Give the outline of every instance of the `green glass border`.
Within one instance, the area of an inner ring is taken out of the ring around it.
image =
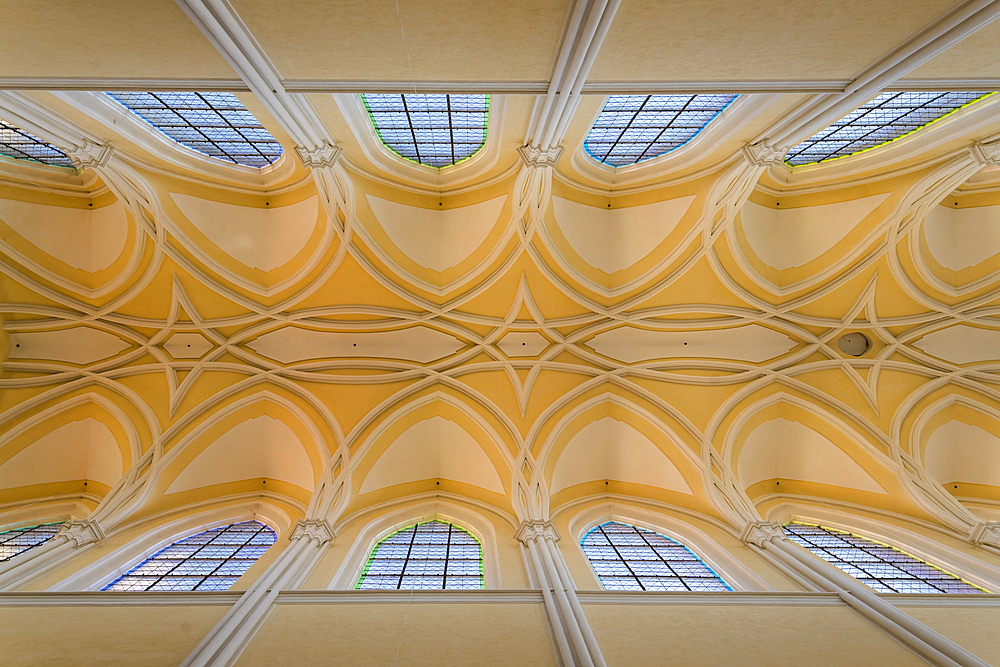
[[[384,139],[371,109],[370,108],[365,94],[360,94],[361,99],[374,129],[382,144],[395,154],[404,159],[419,165],[436,169],[443,169],[457,165],[474,157],[484,149],[488,134],[489,118],[491,99],[491,95],[485,95],[485,105],[482,141],[479,147],[468,156],[460,159],[455,162],[437,167],[423,163],[400,153],[395,149]]]
[[[455,524],[435,519],[409,524],[391,533],[380,540],[372,549],[356,585],[354,590],[360,590],[361,585],[366,577],[379,549],[387,540],[396,535],[407,530],[431,523],[440,523],[445,524],[462,531],[472,537],[479,549],[480,581],[480,589],[485,590],[485,582],[482,544],[471,532]],[[412,590],[410,589],[391,589],[394,590]]]

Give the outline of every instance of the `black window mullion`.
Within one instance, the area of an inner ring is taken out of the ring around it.
[[[620,552],[617,545],[615,545],[608,534],[604,530],[603,526],[600,526],[601,533],[607,538],[608,542],[612,547],[618,557],[619,561],[625,565],[631,575],[642,590],[645,591],[645,587],[629,563]]]
[[[665,123],[663,128],[661,129],[656,138],[652,140],[635,161],[637,163],[642,160],[645,155],[659,139],[662,135],[681,114],[687,109],[694,100],[696,96],[691,96],[684,104],[682,108],[675,114],[673,119],[667,123]]]

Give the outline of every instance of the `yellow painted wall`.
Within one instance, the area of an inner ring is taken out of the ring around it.
[[[0,607],[0,663],[6,667],[95,667],[176,667],[229,609],[227,605],[209,606],[130,606],[126,607],[86,606]]]
[[[541,604],[382,604],[278,605],[237,662],[238,667],[289,665],[337,664],[357,667],[402,665],[409,666],[487,665],[550,666],[556,663]]]
[[[921,659],[845,606],[777,606],[648,605],[587,604],[584,608],[609,667],[693,667],[787,665],[798,667],[899,667],[924,664]]]

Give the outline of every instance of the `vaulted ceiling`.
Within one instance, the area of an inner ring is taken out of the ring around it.
[[[998,3],[912,2],[675,2],[398,2],[361,2],[88,2],[86,13],[58,11],[47,3],[8,1],[0,28],[0,116],[66,151],[75,170],[0,157],[0,303],[7,350],[0,382],[0,510],[76,502],[109,524],[264,496],[289,513],[338,519],[431,493],[463,498],[520,520],[611,495],[695,512],[733,526],[789,498],[896,514],[961,532],[1000,512],[1000,412],[1000,98],[993,95],[892,143],[846,158],[796,168],[781,160],[789,148],[885,90],[998,90]],[[178,145],[109,101],[103,90],[231,90],[283,146],[282,158],[262,169],[227,164]],[[413,91],[490,93],[487,145],[470,159],[441,170],[405,161],[380,143],[358,94]],[[694,139],[662,157],[615,170],[588,157],[582,145],[608,94],[736,93],[740,96]],[[846,333],[862,333],[870,346],[856,357],[837,344]]]

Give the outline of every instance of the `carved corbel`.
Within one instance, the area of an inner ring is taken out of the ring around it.
[[[526,544],[539,538],[546,539],[554,543],[560,540],[561,538],[551,521],[534,520],[534,521],[524,520],[520,525],[514,537],[519,541]]]
[[[311,520],[299,520],[290,537],[292,541],[304,538],[316,542],[317,546],[321,546],[334,540],[336,535],[333,529],[326,520],[321,520],[313,519]]]
[[[781,524],[776,522],[750,521],[744,527],[739,536],[742,542],[764,548],[771,541],[787,539]]]
[[[760,142],[756,144],[747,144],[742,147],[742,151],[748,162],[760,167],[769,167],[775,165],[780,165],[784,163],[784,158],[789,149],[770,145],[765,142]]]
[[[972,528],[969,538],[969,541],[976,545],[989,546],[996,548],[1000,548],[1000,522],[996,521],[981,521]]]
[[[1000,141],[994,141],[985,143],[977,143],[970,147],[970,151],[973,157],[979,165],[984,167],[989,166],[996,167],[1000,167]]]
[[[97,543],[104,539],[105,535],[104,531],[96,520],[86,519],[82,520],[71,520],[66,522],[57,534],[57,537],[62,537],[68,542],[72,542],[75,549],[92,543]]]
[[[320,146],[313,148],[308,148],[296,145],[295,150],[304,166],[308,168],[312,168],[333,167],[338,161],[342,153],[342,149],[338,146],[332,144],[324,140]]]
[[[88,139],[84,139],[84,144],[67,151],[67,155],[73,164],[77,169],[81,169],[105,167],[111,159],[115,152],[115,148],[112,145],[93,142]]]

